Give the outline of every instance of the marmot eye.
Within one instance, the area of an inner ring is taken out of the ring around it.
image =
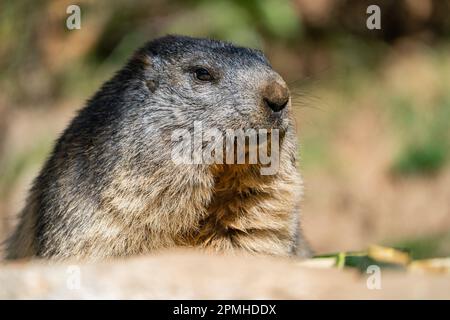
[[[212,81],[213,79],[213,77],[207,69],[203,68],[199,67],[201,68],[197,68],[194,70],[194,74],[196,78],[197,79],[201,81]]]

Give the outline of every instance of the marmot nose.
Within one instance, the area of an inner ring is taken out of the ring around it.
[[[263,102],[265,106],[269,108],[274,112],[278,112],[284,109],[288,105],[289,99],[289,91],[286,85],[280,83],[276,81],[274,81],[269,84],[263,89]]]

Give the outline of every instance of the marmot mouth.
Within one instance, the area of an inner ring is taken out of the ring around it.
[[[269,122],[271,125],[271,129],[277,129],[281,132],[285,132],[288,129],[289,125],[289,120],[283,114],[284,111],[280,111],[278,115],[273,114],[269,116]]]

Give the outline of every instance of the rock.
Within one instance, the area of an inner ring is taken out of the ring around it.
[[[271,257],[263,257],[208,255],[192,251],[182,251],[176,250],[147,256],[96,263],[50,263],[46,261],[18,262],[0,264],[0,299],[346,299],[350,298],[361,299],[450,299],[450,277],[412,274],[390,271],[381,271],[381,289],[369,290],[366,284],[369,274],[361,274],[351,269],[340,270],[332,268],[323,269],[305,266],[293,259],[283,259]]]

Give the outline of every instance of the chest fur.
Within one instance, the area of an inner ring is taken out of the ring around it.
[[[243,249],[261,253],[282,254],[288,254],[292,242],[295,235],[295,227],[297,222],[295,208],[295,195],[296,187],[281,180],[279,176],[261,176],[258,171],[243,165],[244,166],[225,167],[215,172],[215,184],[212,199],[207,208],[207,217],[200,222],[199,231],[195,239],[195,245],[216,250],[226,250]]]

